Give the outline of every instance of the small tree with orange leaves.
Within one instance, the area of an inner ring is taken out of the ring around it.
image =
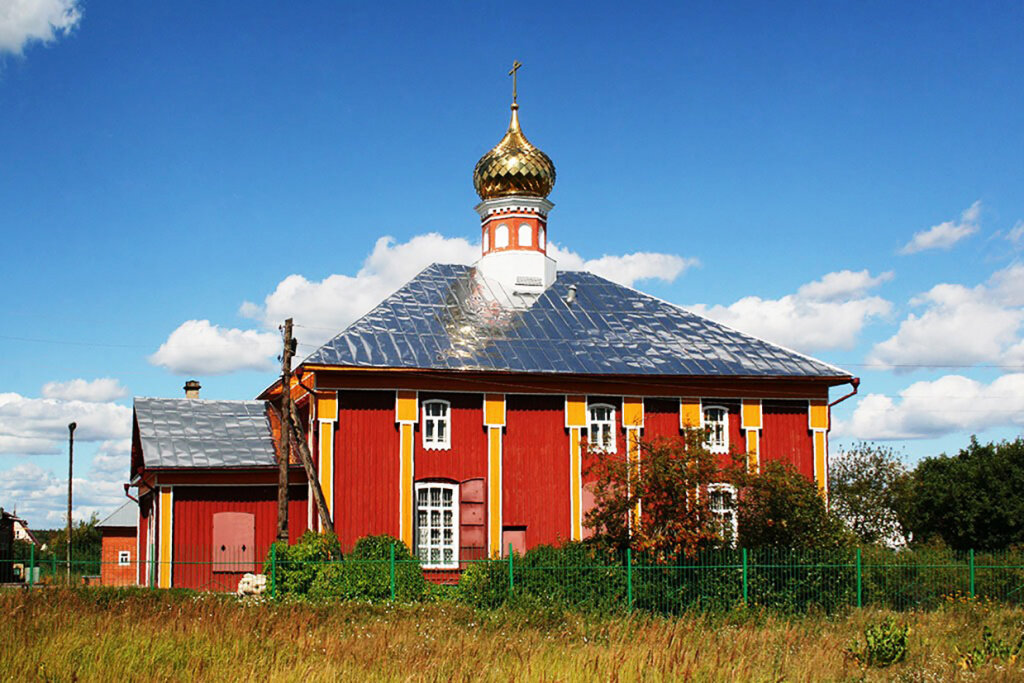
[[[732,465],[723,472],[717,457],[704,446],[705,436],[700,429],[686,429],[680,438],[660,438],[639,442],[639,461],[618,453],[591,451],[588,472],[593,478],[594,507],[586,514],[585,525],[594,531],[595,541],[621,551],[628,547],[643,553],[652,561],[662,563],[683,556],[692,557],[700,548],[722,544],[721,527],[711,510],[707,486],[712,483],[732,480]]]

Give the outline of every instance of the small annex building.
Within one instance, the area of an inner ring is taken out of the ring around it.
[[[860,381],[840,368],[732,329],[660,299],[587,272],[559,270],[546,249],[555,165],[522,134],[515,101],[507,133],[474,169],[482,257],[472,266],[434,263],[297,365],[290,388],[274,382],[253,401],[206,401],[199,399],[136,399],[131,484],[140,488],[139,540],[161,586],[230,587],[240,574],[221,561],[242,558],[234,569],[253,567],[275,534],[275,406],[286,389],[298,407],[333,526],[345,551],[366,534],[391,534],[405,542],[435,579],[457,576],[462,562],[585,537],[584,517],[592,501],[587,473],[587,453],[599,449],[639,459],[641,439],[679,436],[685,428],[703,428],[713,452],[746,454],[752,468],[774,460],[789,461],[827,493],[831,388]],[[320,527],[303,470],[296,466],[291,478],[290,537]]]
[[[135,585],[137,581],[137,570],[136,563],[140,557],[137,530],[139,519],[138,505],[134,501],[128,500],[96,526],[101,532],[101,569],[100,584],[106,586],[122,586]]]
[[[274,431],[265,401],[200,400],[198,382],[186,384],[187,398],[134,398],[131,479],[129,486],[138,488],[137,584],[199,589],[234,590],[244,573],[259,571],[276,534],[278,470]],[[307,516],[307,479],[301,467],[290,467],[290,528],[292,541],[303,533]]]

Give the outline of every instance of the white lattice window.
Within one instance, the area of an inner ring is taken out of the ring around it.
[[[709,505],[711,514],[715,518],[719,533],[724,541],[735,545],[738,533],[736,509],[736,491],[732,485],[722,483],[708,484]]]
[[[607,404],[594,404],[589,407],[589,422],[588,426],[589,448],[596,452],[614,452],[616,449],[615,408]]]
[[[123,550],[118,552],[118,566],[130,566],[130,551]]]
[[[703,408],[703,422],[702,426],[705,432],[705,447],[713,453],[727,453],[729,448],[728,410],[720,406],[708,406]]]
[[[422,421],[421,430],[423,447],[428,450],[441,450],[450,448],[450,406],[447,401],[439,400],[429,400],[422,403]]]
[[[509,227],[503,223],[498,225],[495,231],[494,245],[496,249],[505,248],[509,246]]]
[[[521,224],[518,229],[518,246],[532,246],[532,227],[528,224]]]
[[[423,566],[429,568],[449,568],[458,566],[458,523],[457,485],[438,483],[416,483],[416,552]]]

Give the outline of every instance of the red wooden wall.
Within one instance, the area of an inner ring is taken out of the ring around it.
[[[219,512],[239,512],[253,514],[255,518],[255,571],[261,571],[263,562],[276,536],[277,524],[277,490],[275,486],[231,486],[199,487],[175,486],[173,493],[173,586],[204,590],[234,591],[244,571],[232,572],[213,571],[213,515]],[[307,486],[293,486],[289,489],[289,537],[292,544],[306,531],[307,510]]]
[[[350,550],[358,539],[367,535],[388,534],[397,537],[399,532],[399,435],[395,420],[395,391],[341,391],[339,395],[339,410],[338,427],[335,440],[335,527],[343,551]]]
[[[503,448],[503,525],[525,527],[527,548],[542,544],[556,544],[569,537],[570,525],[569,490],[569,440],[565,427],[564,396],[532,396],[510,395],[506,399],[507,414]]]
[[[152,503],[154,494],[139,496],[140,510],[140,517],[138,530],[137,560],[137,585],[149,585],[148,579],[150,568],[148,563],[149,555],[149,518],[152,513]]]
[[[422,447],[421,419],[415,430],[414,477],[416,481],[442,479],[460,483],[468,479],[487,477],[487,435],[483,425],[482,406],[482,394],[446,394],[419,392],[420,406],[425,401],[433,399],[450,401],[451,450],[427,450]]]
[[[813,479],[814,475],[813,450],[813,442],[808,420],[808,401],[764,401],[763,406],[763,429],[761,445],[763,463],[778,460],[790,462],[804,475]]]

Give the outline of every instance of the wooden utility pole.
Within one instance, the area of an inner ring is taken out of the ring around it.
[[[289,537],[288,526],[288,508],[289,504],[288,487],[288,477],[291,448],[290,440],[291,434],[290,424],[291,404],[291,364],[296,345],[292,335],[293,320],[289,318],[284,322],[283,333],[284,337],[282,355],[280,421],[280,434],[278,454],[279,458],[278,505],[278,519],[277,540],[287,542]]]
[[[300,417],[294,403],[290,401],[290,421],[295,431],[294,437],[299,455],[308,478],[317,508],[323,532],[334,532],[330,515],[306,440],[302,436],[301,431],[298,426],[301,422]],[[310,399],[315,401],[315,397],[311,394]],[[325,453],[320,455],[325,458]]]
[[[71,581],[72,532],[73,468],[73,458],[74,432],[77,427],[77,422],[72,422],[68,424],[69,434],[69,458],[67,508],[66,547],[66,577],[67,583],[70,587]]]

